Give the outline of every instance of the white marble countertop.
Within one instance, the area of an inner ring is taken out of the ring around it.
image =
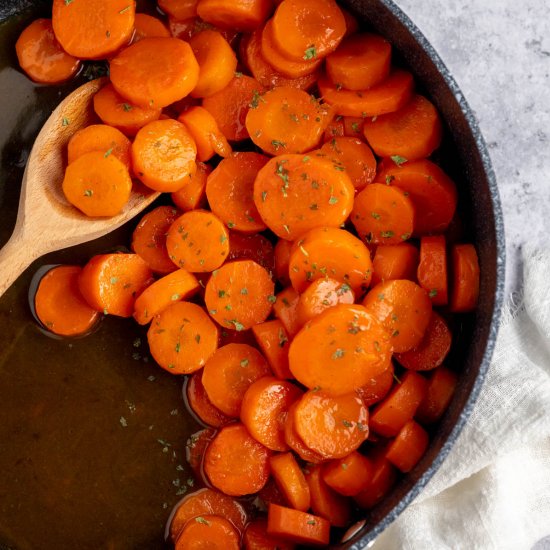
[[[489,146],[503,205],[507,246],[507,293],[517,289],[521,283],[520,250],[526,242],[548,246],[550,239],[550,32],[550,2],[543,0],[442,0],[396,0],[397,4],[407,13],[436,49],[454,76],[478,118],[484,136]]]

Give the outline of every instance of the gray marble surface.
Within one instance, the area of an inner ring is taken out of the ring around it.
[[[476,114],[489,147],[499,186],[504,211],[507,247],[507,293],[517,289],[521,286],[520,272],[520,250],[527,243],[549,246],[550,225],[550,2],[545,0],[395,0],[417,25],[436,49],[454,76]]]

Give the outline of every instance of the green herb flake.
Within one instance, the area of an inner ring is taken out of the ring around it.
[[[288,225],[286,224],[284,224],[283,227],[287,233],[290,233],[290,229]]]
[[[316,525],[316,521],[314,520],[308,520],[307,523],[309,525]]]
[[[273,305],[277,300],[277,299],[275,295],[269,295],[267,298],[268,302],[272,303]]]
[[[385,297],[384,293],[379,293],[377,296],[378,301],[383,301]]]
[[[312,44],[305,50],[303,58],[305,60],[309,60],[313,59],[317,57],[317,52],[314,44]]]
[[[131,6],[129,5],[127,6],[121,10],[120,9],[119,14],[123,14],[129,10]]]
[[[240,292],[242,296],[243,295],[248,295],[248,289],[245,287],[243,287]]]
[[[226,240],[227,241],[228,238],[227,237],[225,234],[222,234],[220,237],[220,243],[224,244]]]
[[[261,195],[261,198],[262,202],[265,202],[267,197],[267,191],[263,191]]]
[[[210,522],[208,521],[204,518],[200,516],[195,517],[195,519],[197,523],[203,524],[209,526],[210,526]]]
[[[175,346],[175,352],[178,353],[180,352],[180,342],[177,342]]]
[[[310,160],[310,156],[306,156],[308,155],[304,156],[302,159],[302,163],[303,161],[304,163],[309,161]]]
[[[395,176],[391,175],[387,175],[385,178],[385,183],[388,185],[392,184],[391,183],[395,178]]]
[[[111,277],[110,280],[110,284],[113,285],[117,283],[118,282],[118,278],[116,277]]]
[[[227,222],[227,227],[230,228],[230,229],[235,227],[235,223],[231,221]]]
[[[429,297],[432,298],[436,297],[438,293],[438,290],[436,289],[431,289],[429,293]]]
[[[196,340],[197,344],[199,344],[201,340],[201,336],[200,334],[196,334],[195,337],[195,342]]]
[[[316,203],[312,203],[309,207],[310,210],[318,210],[318,205]]]
[[[244,368],[248,366],[249,364],[249,359],[245,359],[247,358],[244,359],[240,361],[240,366]]]
[[[125,417],[121,416],[119,420],[120,423],[122,427],[126,427],[128,426],[127,419],[126,421]]]
[[[380,234],[382,238],[391,238],[394,236],[394,232],[390,230],[386,231],[381,231]]]
[[[92,197],[93,195],[93,190],[89,189],[86,189],[84,192],[84,196],[88,197]]]
[[[286,143],[278,140],[273,140],[272,139],[271,144],[275,150],[276,151],[277,151],[281,148],[286,148]]]
[[[350,421],[346,420],[342,420],[342,424],[347,428],[352,428],[353,426],[353,425]]]
[[[112,153],[113,152],[113,148],[109,148],[111,149],[108,149],[104,155],[104,159],[105,158],[109,157]]]
[[[64,2],[66,6],[70,5],[73,1],[74,0],[64,0]]]
[[[173,301],[176,301],[180,299],[180,294],[174,294],[171,296],[171,300]]]
[[[345,354],[345,350],[341,349],[342,348],[337,348],[333,354],[332,353],[331,359],[336,360],[334,359],[339,359],[343,358]]]
[[[227,321],[228,323],[233,325],[236,331],[240,332],[245,330],[244,324],[243,326],[241,323],[234,319],[234,320]]]
[[[239,71],[235,71],[234,76],[237,78],[241,78],[243,75],[243,73]]]
[[[379,352],[381,351],[381,347],[379,342],[378,341],[374,341],[374,346],[376,351]]]
[[[400,334],[399,330],[394,330],[391,336],[394,337],[400,336],[398,335]]]
[[[338,198],[334,196],[331,196],[328,201],[330,205],[333,205],[338,203]]]
[[[343,470],[347,470],[348,466],[346,463],[342,463],[341,466]]]
[[[226,293],[226,291],[224,290],[219,290],[218,293],[218,297],[221,298],[225,297]]]
[[[70,120],[68,118],[64,117],[63,116],[62,122],[62,126],[66,126],[70,125]]]
[[[249,105],[250,108],[254,109],[258,108],[260,102],[266,103],[265,99],[262,96],[258,90],[254,90],[252,99]]]
[[[408,240],[411,236],[411,234],[409,233],[404,233],[406,234],[402,234],[401,237],[402,240]]]
[[[127,103],[123,103],[122,106],[124,111],[126,112],[130,112],[133,108],[132,106]]]
[[[405,163],[408,162],[408,159],[399,155],[393,155],[389,158],[398,166],[400,166]]]
[[[359,124],[360,123],[354,122],[353,122],[351,126],[353,131],[356,133],[358,133],[360,131]]]

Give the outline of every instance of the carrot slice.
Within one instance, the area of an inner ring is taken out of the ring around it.
[[[373,274],[371,284],[376,285],[381,282],[398,279],[405,279],[415,281],[417,268],[419,261],[419,253],[417,248],[409,243],[402,243],[394,245],[379,245],[376,250],[373,261]]]
[[[238,152],[220,162],[216,169],[209,175],[206,188],[206,193],[210,207],[214,213],[220,217],[229,228],[247,233],[253,233],[266,229],[254,202],[254,182],[259,171],[267,163],[269,159],[263,155],[252,152]]]
[[[293,242],[287,240],[281,239],[277,241],[274,249],[275,259],[275,275],[278,281],[285,286],[290,285],[289,270],[290,255],[293,244]]]
[[[471,244],[460,244],[453,246],[451,255],[452,263],[452,271],[453,275],[450,299],[450,310],[454,312],[466,312],[474,310],[477,305],[479,294],[480,278],[480,274],[478,258],[475,247]]]
[[[220,332],[219,348],[231,343],[242,344],[246,344],[253,347],[256,347],[256,342],[253,335],[251,330],[240,331],[223,328]]]
[[[258,233],[250,235],[244,234],[234,231],[230,232],[230,250],[227,260],[233,260],[248,259],[254,261],[266,269],[269,273],[273,273],[274,269],[274,250],[273,245],[270,240]]]
[[[300,511],[270,503],[268,511],[268,525],[267,530],[270,535],[274,535],[288,541],[309,545],[325,546],[329,544],[330,528],[330,523],[323,518]]]
[[[108,156],[111,154],[119,160],[129,169],[130,167],[130,142],[124,134],[115,128],[107,125],[99,124],[88,126],[79,130],[72,135],[68,145],[68,163],[70,164],[86,153],[95,151],[99,151]]]
[[[330,141],[335,138],[340,137],[344,137],[345,133],[343,116],[337,115],[329,124],[326,129],[323,137],[323,141],[326,142]]]
[[[413,419],[405,424],[396,437],[389,445],[386,454],[386,458],[400,470],[405,473],[410,472],[423,456],[429,444],[429,437],[426,431],[417,423]]]
[[[327,74],[335,85],[339,84],[343,88],[356,91],[365,90],[377,85],[384,81],[389,76],[391,57],[391,44],[381,36],[369,33],[363,33],[351,36],[343,41],[339,46],[336,51],[328,56],[326,62]]]
[[[52,10],[52,22],[56,38],[66,52],[78,58],[87,59],[101,59],[106,57],[128,43],[131,39],[134,27],[135,11],[135,4],[126,0],[113,0],[106,4],[101,0],[93,0],[70,2],[63,0],[54,0]]]
[[[388,368],[379,375],[375,376],[366,384],[357,389],[357,392],[363,401],[365,405],[369,407],[380,401],[388,394],[394,383],[394,368],[392,363],[390,363]]]
[[[135,16],[134,28],[135,27],[134,35],[132,39],[132,44],[145,38],[158,37],[169,37],[171,36],[169,31],[162,21],[155,17],[141,13],[137,13]]]
[[[354,189],[350,179],[341,166],[325,159],[304,155],[289,155],[279,156],[270,160],[259,172],[254,184],[254,201],[264,222],[278,237],[288,240],[293,240],[310,229],[323,226],[337,227],[346,220],[353,206]]]
[[[356,294],[367,288],[370,282],[372,271],[372,264],[369,251],[362,241],[345,230],[332,227],[319,227],[306,232],[293,246],[290,258],[289,271],[291,283],[298,292],[304,292],[310,283],[319,279],[329,277],[342,283],[346,283]]]
[[[252,331],[261,350],[276,377],[280,379],[294,379],[289,369],[288,360],[289,338],[283,324],[279,319],[276,319],[253,326]]]
[[[246,117],[251,105],[257,105],[259,100],[259,96],[264,90],[263,86],[253,78],[243,75],[239,75],[234,77],[224,89],[208,97],[204,98],[203,103],[203,107],[211,113],[215,119],[219,128],[229,141],[241,141],[249,137],[245,122]]]
[[[88,305],[81,294],[78,283],[82,269],[77,266],[58,266],[48,271],[41,279],[34,299],[34,305],[37,317],[48,331],[63,336],[72,336],[84,334],[90,331],[98,320],[99,316],[98,312]]]
[[[326,77],[319,78],[318,85],[320,93],[326,102],[333,106],[335,113],[339,115],[358,117],[375,117],[396,111],[406,105],[412,95],[414,84],[412,75],[407,71],[396,69],[381,83],[367,90],[356,91],[340,89],[336,86]]]
[[[323,479],[332,489],[345,496],[354,496],[360,493],[370,484],[373,473],[373,467],[371,461],[366,457],[355,451],[346,456],[346,457],[331,461],[324,465],[322,469],[322,473]]]
[[[234,29],[241,32],[249,32],[253,31],[257,28],[268,18],[273,6],[273,0],[232,0],[230,3],[225,0],[200,0],[198,7],[198,15],[205,21],[222,28],[230,29]]]
[[[218,428],[232,421],[232,418],[226,415],[211,402],[202,383],[202,372],[199,371],[192,374],[186,381],[184,385],[184,396],[191,412],[195,416],[206,425]]]
[[[454,393],[458,379],[455,373],[444,366],[441,366],[433,371],[429,380],[426,396],[420,404],[415,415],[416,419],[424,424],[432,424],[436,422],[440,419],[450,403]]]
[[[305,512],[310,508],[310,492],[308,484],[301,469],[291,452],[272,456],[270,460],[271,471],[274,478],[279,487],[286,497],[289,504],[292,508]]]
[[[399,188],[378,183],[370,184],[358,194],[354,203],[351,219],[358,233],[367,243],[382,244],[397,244],[411,237],[413,230],[415,213],[413,203],[406,193]]]
[[[306,445],[297,432],[295,425],[295,412],[299,402],[295,402],[290,407],[285,421],[284,434],[286,444],[303,460],[312,464],[318,464],[326,460],[320,454],[306,446]]]
[[[307,391],[299,401],[294,413],[295,429],[305,445],[327,459],[332,459],[345,457],[360,446],[368,437],[369,432],[368,417],[368,410],[359,397],[352,394],[333,396],[320,389],[320,391]]]
[[[376,452],[371,457],[373,468],[373,474],[369,485],[360,493],[354,497],[355,502],[362,508],[370,509],[380,502],[389,491],[395,483],[397,478],[397,472],[393,465],[386,459],[383,452]]]
[[[273,306],[275,317],[280,320],[288,334],[292,337],[296,335],[301,328],[299,322],[297,311],[300,296],[293,287],[284,288],[276,297]]]
[[[349,137],[358,137],[363,138],[364,117],[356,117],[346,116],[342,117],[344,125],[344,136]]]
[[[175,302],[154,317],[147,334],[151,355],[160,366],[172,374],[189,374],[200,369],[213,354],[216,350],[218,342],[218,330],[203,309],[196,305],[188,302]]]
[[[362,306],[339,304],[327,310],[304,326],[291,343],[289,353],[289,361],[290,369],[296,379],[310,389],[319,387],[335,395],[343,395],[365,385],[374,377],[386,370],[390,361],[390,339],[385,328]]]
[[[156,120],[160,117],[161,109],[151,108],[142,108],[129,102],[119,94],[117,93],[112,84],[107,84],[96,93],[93,100],[95,112],[104,123],[117,129],[127,135],[133,136],[137,133],[139,129],[151,122]]]
[[[197,6],[200,0],[158,0],[158,6],[162,11],[170,16],[180,20],[195,17],[197,14]]]
[[[199,516],[189,521],[185,526],[175,544],[175,550],[199,550],[206,547],[212,550],[239,550],[240,546],[240,536],[228,520],[216,515],[208,515],[204,516]]]
[[[196,294],[199,290],[200,286],[196,278],[190,273],[184,269],[180,269],[156,281],[146,288],[136,300],[134,307],[134,317],[139,324],[144,325],[150,322],[156,315],[160,313],[174,302],[181,300],[186,300]]]
[[[369,313],[381,323],[391,336],[391,344],[395,352],[405,352],[419,345],[426,332],[432,312],[431,302],[425,290],[409,280],[395,280],[381,283],[372,288],[364,299],[363,304]]]
[[[92,257],[83,269],[79,279],[79,287],[82,295],[91,307],[98,311],[122,317],[130,317],[133,312],[135,300],[152,281],[152,273],[143,260],[137,254],[106,254]]]
[[[302,391],[290,382],[278,380],[270,376],[264,376],[251,384],[247,389],[243,397],[240,414],[240,419],[253,437],[269,449],[276,451],[288,451],[284,438],[284,421],[290,405],[302,395]]]
[[[185,454],[186,460],[197,478],[201,479],[203,476],[201,471],[204,452],[216,433],[215,429],[209,427],[192,434],[186,442]],[[200,373],[194,373],[200,375]]]
[[[267,521],[264,519],[256,519],[248,525],[244,535],[243,542],[245,550],[294,550],[294,544],[285,542],[278,538],[272,536],[267,533]]]
[[[269,477],[269,458],[272,452],[251,437],[245,427],[238,422],[222,428],[218,433],[207,449],[204,461],[204,469],[212,485],[221,490],[228,495],[239,496],[256,493],[265,485]]]
[[[195,172],[187,183],[180,189],[171,194],[171,198],[175,205],[183,211],[187,212],[204,206],[206,202],[206,197],[205,193],[207,177],[211,173],[212,169],[210,166],[202,162],[196,162],[197,168]]]
[[[410,161],[427,157],[440,145],[443,131],[441,121],[437,110],[433,104],[423,96],[415,95],[404,107],[392,113],[381,115],[374,120],[365,120],[364,133],[370,145],[378,156],[387,157],[398,155]]]
[[[274,284],[268,272],[258,264],[250,260],[240,260],[225,264],[213,274],[206,286],[205,300],[209,313],[221,326],[231,328],[239,331],[247,329],[266,320],[271,311],[274,288]]]
[[[425,378],[413,371],[407,371],[403,376],[401,380],[390,393],[373,411],[370,418],[370,428],[377,433],[385,437],[389,437],[396,436],[406,423],[411,420],[414,416],[418,407],[426,395],[427,391],[428,383]]]
[[[265,152],[272,155],[278,155],[292,153],[302,153],[310,150],[317,146],[331,118],[330,109],[325,105],[315,100],[305,91],[287,86],[282,86],[273,89],[260,96],[257,105],[253,105],[246,116],[246,127],[253,142]]]
[[[77,73],[81,65],[79,60],[65,52],[55,37],[50,19],[37,19],[23,30],[15,45],[18,61],[23,70],[34,82],[49,84],[58,84],[70,79]]]
[[[396,157],[393,163],[384,166],[382,171],[377,175],[376,181],[398,187],[407,193],[413,204],[415,213],[414,230],[415,235],[423,235],[435,232],[444,232],[449,225],[455,213],[457,202],[457,191],[454,182],[435,164],[427,160],[422,160],[411,162],[404,162],[400,157]]]

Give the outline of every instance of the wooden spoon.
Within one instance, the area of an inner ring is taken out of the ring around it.
[[[116,229],[134,217],[158,197],[159,193],[134,188],[128,202],[120,214],[109,218],[89,218],[67,202],[61,188],[66,164],[66,146],[71,136],[78,130],[96,121],[93,110],[92,97],[106,83],[106,79],[96,79],[81,86],[64,99],[47,120],[35,141],[24,172],[16,225],[9,241],[0,251],[0,297],[24,270],[37,258],[47,253],[80,244],[100,237]]]

